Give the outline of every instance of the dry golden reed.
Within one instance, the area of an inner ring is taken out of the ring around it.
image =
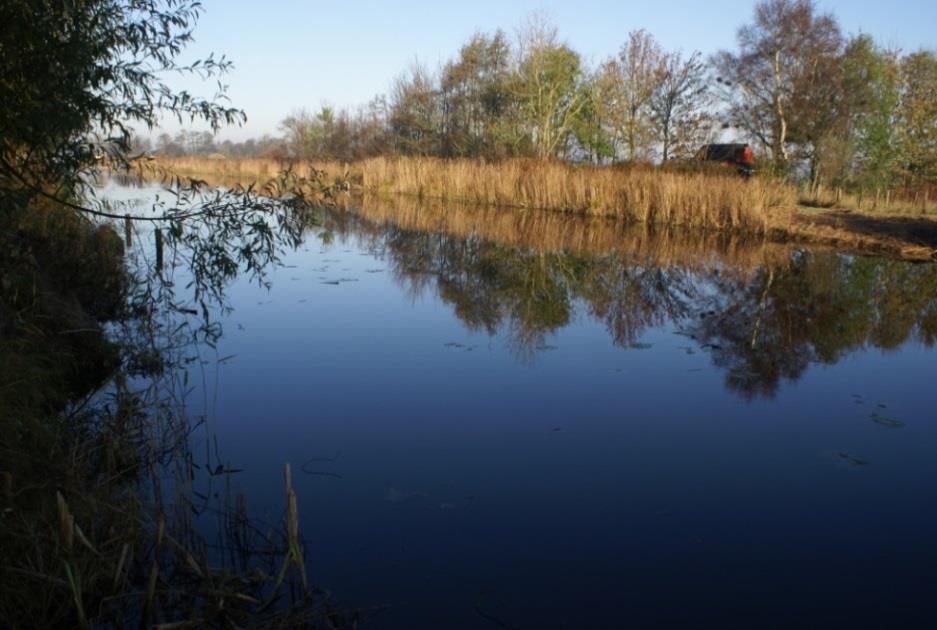
[[[373,158],[356,165],[361,172],[363,186],[366,190],[507,207],[552,210],[620,218],[651,224],[714,228],[732,228],[763,233],[773,225],[789,222],[796,201],[794,190],[775,181],[756,179],[747,181],[737,177],[674,173],[523,160],[489,163],[472,160]]]
[[[732,175],[720,176],[698,173],[677,173],[518,159],[491,163],[480,160],[448,160],[433,158],[378,157],[349,164],[333,162],[298,163],[292,166],[299,175],[308,175],[312,167],[323,171],[330,177],[347,179],[359,190],[389,195],[413,195],[422,199],[437,199],[503,207],[550,210],[617,218],[652,224],[763,232],[791,221],[796,203],[796,190],[779,182],[760,178],[745,180]],[[286,166],[281,161],[260,159],[233,160],[202,158],[159,160],[159,165],[179,175],[241,183],[272,177]]]
[[[333,180],[350,183],[352,193],[364,193],[371,203],[378,198],[404,202],[408,198],[424,203],[434,200],[444,203],[449,211],[461,204],[504,209],[542,209],[595,218],[610,218],[652,225],[767,235],[771,239],[845,248],[904,258],[928,260],[937,258],[937,251],[930,241],[923,242],[904,227],[891,223],[871,230],[859,230],[842,225],[827,213],[810,211],[798,206],[798,189],[779,181],[765,178],[744,179],[707,173],[690,173],[521,160],[486,163],[480,160],[445,160],[433,158],[375,158],[352,163],[330,162],[288,162],[269,159],[237,159],[191,157],[141,162],[143,177],[161,177],[168,173],[203,180],[212,185],[264,185],[288,167],[301,177],[309,177],[314,169]],[[866,203],[861,211],[871,219],[891,217],[887,210],[866,212]]]

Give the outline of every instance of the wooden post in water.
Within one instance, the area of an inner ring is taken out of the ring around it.
[[[161,273],[163,266],[163,236],[160,229],[156,227],[155,234],[156,258],[156,270]]]
[[[125,244],[128,249],[132,246],[132,221],[129,215],[126,215],[124,220]]]

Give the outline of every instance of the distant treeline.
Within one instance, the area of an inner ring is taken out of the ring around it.
[[[813,0],[761,0],[750,22],[738,28],[735,48],[704,58],[700,52],[666,51],[644,29],[631,32],[618,52],[592,68],[559,35],[557,29],[540,16],[532,16],[511,39],[502,31],[474,34],[452,59],[434,71],[416,62],[396,79],[389,92],[354,110],[323,106],[316,111],[299,110],[281,121],[282,136],[239,142],[216,142],[209,133],[162,134],[151,148],[147,139],[140,147],[168,156],[220,154],[227,156],[351,161],[381,155],[502,158],[525,157],[606,163],[690,158],[704,143],[722,140],[748,142],[757,149],[761,169],[834,186],[871,189],[937,185],[937,53],[929,49],[907,53],[880,45],[867,35],[844,36],[834,15],[819,12]]]

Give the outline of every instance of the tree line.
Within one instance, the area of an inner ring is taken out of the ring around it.
[[[631,31],[617,53],[591,67],[544,17],[532,16],[511,39],[504,31],[473,34],[453,58],[434,70],[416,62],[394,80],[389,92],[358,108],[299,110],[281,121],[282,136],[216,144],[209,133],[158,138],[154,149],[166,155],[222,153],[226,155],[350,161],[380,155],[467,157],[495,160],[513,157],[572,160],[603,164],[623,162],[661,162],[692,157],[703,143],[722,141],[745,141],[755,146],[763,170],[804,180],[852,188],[937,185],[937,54],[932,49],[906,53],[878,44],[869,34],[844,35],[834,15],[819,11],[814,0],[761,0],[749,22],[738,28],[735,46],[706,57],[698,51],[665,50],[647,30]]]

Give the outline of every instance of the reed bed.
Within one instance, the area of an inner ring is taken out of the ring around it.
[[[353,179],[353,174],[348,164],[331,161],[291,161],[266,158],[246,158],[230,159],[219,157],[194,156],[167,159],[161,158],[150,161],[141,161],[137,163],[143,174],[151,176],[169,172],[178,176],[201,179],[213,184],[238,184],[263,183],[276,177],[288,167],[299,177],[312,178],[314,171],[324,171],[330,178]]]
[[[142,163],[144,171],[162,169],[183,176],[204,179],[213,183],[244,184],[269,180],[288,167],[301,177],[310,177],[315,170],[370,191],[515,207],[544,209],[628,217],[650,222],[724,227],[726,213],[733,222],[753,215],[760,220],[766,213],[774,228],[790,220],[796,207],[913,217],[937,215],[937,194],[930,191],[907,192],[884,190],[851,192],[832,187],[799,188],[766,178],[747,181],[712,172],[661,171],[652,168],[602,167],[519,160],[488,163],[484,161],[394,157],[370,159],[349,164],[336,161],[289,161],[264,158],[181,157]]]
[[[447,160],[432,158],[377,157],[350,164],[331,162],[296,163],[291,166],[298,175],[308,177],[314,169],[368,192],[391,195],[412,195],[422,199],[437,199],[512,208],[537,209],[619,218],[649,224],[737,230],[762,233],[791,221],[797,200],[795,189],[776,181],[765,179],[744,180],[734,176],[718,176],[700,173],[678,173],[527,160],[511,160],[491,163],[480,160]],[[178,175],[241,183],[273,176],[288,165],[274,160],[234,160],[199,158],[182,158],[174,160],[160,160],[155,163]]]
[[[790,188],[769,180],[744,180],[731,176],[723,177],[700,174],[685,174],[519,160],[494,163],[466,160],[375,158],[359,163],[363,187],[367,190],[506,207],[552,210],[618,218],[650,224],[766,232],[772,225],[789,221],[797,199]]]
[[[154,160],[140,164],[141,174],[148,179],[170,175],[201,179],[211,185],[226,186],[257,184],[258,188],[289,168],[295,175],[351,192],[394,201],[444,202],[450,210],[461,204],[502,209],[543,210],[650,225],[692,229],[698,239],[703,231],[766,235],[775,241],[790,241],[859,250],[896,257],[925,260],[937,258],[934,239],[923,238],[891,224],[860,230],[841,222],[828,226],[837,209],[848,209],[854,198],[837,191],[802,191],[781,181],[765,178],[746,179],[712,173],[674,172],[650,168],[606,167],[526,160],[493,161],[395,157],[370,159],[348,164],[336,162],[290,162],[265,159],[184,158]],[[933,215],[920,212],[914,202],[897,201],[886,194],[871,204],[855,199],[862,216],[885,219],[930,219]],[[816,213],[804,208],[804,203],[822,208]]]

